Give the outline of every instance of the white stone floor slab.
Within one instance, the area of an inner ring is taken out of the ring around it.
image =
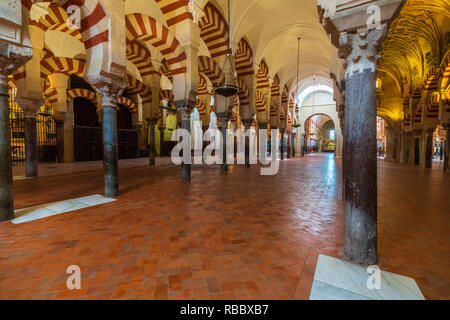
[[[380,289],[376,289],[370,290],[367,286],[367,279],[372,275],[368,273],[366,268],[343,260],[323,255],[319,255],[310,296],[310,300],[358,300],[362,299],[383,300],[423,300],[425,299],[414,279],[381,270],[380,275]]]
[[[37,206],[21,209],[15,210],[15,218],[10,221],[13,223],[18,224],[35,220],[72,211],[74,211],[86,208],[111,202],[115,201],[118,199],[111,198],[107,198],[103,196],[97,194],[94,195],[52,203],[45,204]]]

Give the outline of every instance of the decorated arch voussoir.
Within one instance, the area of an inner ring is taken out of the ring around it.
[[[236,66],[236,70],[239,77],[242,77],[254,74],[253,65],[253,53],[251,48],[248,42],[245,38],[242,38],[239,43],[237,49],[235,62]]]
[[[117,98],[117,103],[127,107],[131,113],[137,113],[138,111],[138,109],[136,105],[133,101],[126,97],[122,96],[121,96]]]
[[[140,40],[158,49],[163,56],[164,56],[173,75],[186,73],[187,70],[186,65],[186,54],[178,41],[170,31],[164,26],[160,24],[153,18],[139,13],[126,15],[126,37],[127,45],[134,40]]]
[[[199,59],[198,68],[199,66],[199,71],[207,76],[211,82],[215,87],[219,85],[222,75],[222,71],[218,64],[212,59],[208,57],[204,56],[200,56]]]
[[[41,61],[41,78],[45,79],[48,76],[55,73],[63,73],[68,75],[72,74],[76,74],[78,76],[83,77],[85,72],[86,64],[82,61],[75,59],[64,57],[50,57],[52,58],[45,59]]]
[[[202,18],[199,23],[200,31],[200,36],[204,41],[210,52],[212,58],[220,57],[228,53],[228,25],[226,21],[220,12],[212,3],[208,2],[204,9],[205,14]]]
[[[97,96],[96,92],[90,90],[79,88],[74,88],[76,89],[69,90],[67,93],[67,99],[70,101],[76,98],[83,98],[88,100],[97,105]]]
[[[143,101],[143,103],[151,103],[152,101],[152,97],[151,90],[143,83],[129,74],[127,74],[127,92],[130,94],[135,94],[140,96]]]
[[[61,7],[55,3],[51,3],[47,9],[48,14],[43,17],[38,21],[30,20],[29,25],[35,26],[39,28],[44,31],[51,30],[57,31],[61,32],[66,33],[74,37],[81,42],[83,42],[83,39],[80,30],[74,26],[69,27],[68,24],[69,18],[66,10]]]

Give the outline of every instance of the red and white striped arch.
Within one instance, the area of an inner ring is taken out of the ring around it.
[[[271,90],[271,96],[274,97],[279,97],[280,95],[280,81],[278,75],[276,74],[272,83]]]
[[[159,96],[161,100],[164,99],[168,99],[166,100],[172,101],[174,98],[173,91],[171,90],[160,90],[159,92]]]
[[[269,75],[269,70],[266,63],[263,58],[263,60],[260,63],[258,73],[257,71],[256,88],[259,89],[268,88],[270,87],[269,82],[268,73]]]
[[[442,77],[441,88],[440,88],[443,93],[446,91],[448,86],[450,82],[450,51],[449,51],[443,61],[441,66],[442,72]]]
[[[186,65],[186,54],[176,38],[174,36],[166,27],[160,24],[154,18],[138,13],[126,15],[126,40],[127,44],[134,40],[139,40],[143,41],[159,50],[163,56],[164,56],[173,75],[186,73],[187,70]]]
[[[236,70],[239,77],[242,77],[254,74],[253,65],[253,53],[251,48],[248,42],[245,38],[242,38],[239,43],[235,58]]]
[[[286,117],[283,109],[280,109],[280,120],[281,122],[286,120]]]
[[[137,68],[142,76],[146,76],[156,73],[151,62],[151,55],[149,50],[143,45],[136,41],[132,41],[127,44],[127,49],[126,53],[127,55],[127,59],[133,63]]]
[[[198,96],[205,95],[209,94],[208,86],[207,85],[207,81],[205,77],[202,73],[199,73],[199,77],[198,92]]]
[[[119,98],[118,96],[117,103],[119,104],[127,107],[131,113],[137,113],[138,111],[138,109],[136,105],[133,101],[126,97],[122,96],[120,96]]]
[[[205,104],[199,99],[197,101],[196,108],[200,115],[201,116],[206,116],[207,114],[207,109]]]
[[[212,58],[217,58],[225,55],[229,52],[228,49],[228,25],[226,21],[222,15],[216,7],[212,3],[208,2],[204,9],[205,14],[202,18],[199,23],[200,31],[200,36],[204,41],[210,52]]]
[[[73,5],[79,7],[81,10],[81,15],[80,30],[85,48],[88,49],[93,48],[109,41],[109,20],[104,9],[98,0],[62,0],[58,1],[50,1],[50,2],[59,4],[67,12],[68,8]],[[38,2],[44,2],[39,0],[21,0],[23,6],[29,11],[33,3]]]
[[[50,75],[56,73],[62,73],[67,75],[74,74],[78,76],[83,77],[85,72],[86,64],[82,61],[75,59],[64,57],[52,57],[41,61],[41,78],[46,79]]]
[[[220,83],[220,82],[222,75],[222,71],[218,64],[212,59],[208,57],[204,56],[200,56],[199,59],[198,68],[199,66],[199,71],[207,76],[213,85],[213,86],[217,87]]]
[[[169,68],[166,60],[164,58],[161,62],[161,64],[160,73],[164,75],[172,82],[173,80],[173,76]]]
[[[56,104],[58,101],[57,97],[57,93],[56,89],[49,86],[45,86],[47,87],[44,87],[44,94],[50,104]]]
[[[289,90],[288,89],[286,85],[283,87],[283,91],[281,97],[281,103],[285,103],[287,104],[289,102],[288,95]]]
[[[239,102],[241,106],[242,107],[249,106],[250,104],[249,93],[248,88],[246,84],[243,80],[239,79],[238,80],[239,90],[238,92]]]
[[[169,27],[177,24],[188,19],[192,20],[193,18],[188,6],[190,0],[180,0],[176,1],[172,0],[155,0],[162,12],[164,16]]]
[[[44,31],[51,30],[58,31],[69,34],[74,37],[81,42],[83,42],[82,36],[80,30],[75,27],[69,28],[67,24],[69,18],[68,17],[67,11],[57,4],[52,2],[47,9],[48,14],[44,17],[37,21],[30,20],[29,25],[35,26]]]
[[[257,89],[255,92],[255,107],[257,112],[266,112],[266,100],[262,92],[261,91]]]
[[[67,93],[67,97],[68,101],[72,100],[76,98],[83,98],[88,100],[97,105],[97,96],[96,92],[90,90],[79,88],[74,88],[76,89],[69,90]]]
[[[127,74],[127,92],[132,95],[135,94],[135,95],[139,95],[143,101],[143,103],[151,103],[152,101],[152,97],[151,90],[143,83],[129,74]]]

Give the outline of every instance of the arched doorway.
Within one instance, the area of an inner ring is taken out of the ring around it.
[[[118,140],[118,155],[119,159],[130,159],[138,157],[139,150],[138,131],[133,129],[133,119],[132,114],[127,106],[118,104],[117,118]]]
[[[386,145],[387,141],[386,134],[386,124],[385,120],[381,117],[377,116],[377,156],[380,158],[385,158],[386,154]]]
[[[78,161],[97,161],[103,159],[103,152],[102,129],[98,120],[98,116],[95,104],[89,100],[84,98],[73,98],[74,124],[74,138],[75,160]]]
[[[305,132],[304,145],[304,150],[305,154],[316,153],[335,153],[336,149],[336,133],[335,126],[333,121],[328,115],[322,114],[314,114],[308,118],[305,122],[304,127]]]

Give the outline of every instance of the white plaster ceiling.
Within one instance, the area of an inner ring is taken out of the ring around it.
[[[329,79],[330,57],[330,42],[327,34],[320,24],[317,9],[317,0],[231,0],[231,18],[232,40],[236,44],[245,34],[253,50],[255,64],[260,62],[264,58],[268,64],[270,77],[278,74],[281,84],[287,84],[289,88],[295,84],[297,73],[297,38],[301,36],[300,70],[299,81],[312,75],[316,78]],[[217,0],[217,1],[226,17],[227,11],[227,0]]]

